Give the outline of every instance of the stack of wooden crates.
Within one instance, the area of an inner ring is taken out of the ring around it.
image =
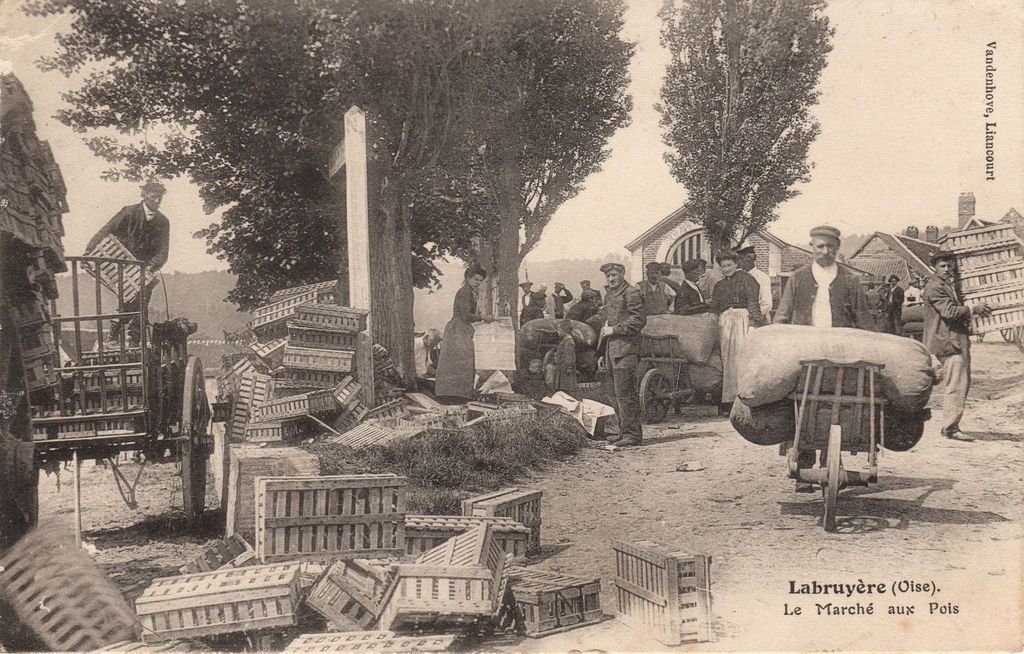
[[[942,248],[955,253],[958,271],[957,282],[962,301],[968,306],[982,302],[986,303],[994,310],[991,316],[972,315],[972,330],[976,335],[1024,326],[1024,243],[1014,232],[1012,224],[996,224],[979,228],[948,233],[941,240]]]

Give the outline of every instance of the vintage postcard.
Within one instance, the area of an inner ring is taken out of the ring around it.
[[[1022,651],[1024,628],[1024,3],[1007,0],[0,0],[0,651],[935,651]]]

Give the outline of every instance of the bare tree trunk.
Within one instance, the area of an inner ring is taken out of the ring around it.
[[[519,255],[520,243],[520,229],[523,209],[520,195],[522,186],[520,173],[514,161],[503,163],[499,181],[499,200],[500,222],[497,251],[498,280],[497,293],[497,303],[499,307],[508,307],[511,315],[517,316],[518,308],[518,271],[521,263]]]
[[[411,231],[409,209],[403,201],[403,188],[393,177],[381,191],[378,211],[371,206],[370,232],[373,254],[370,258],[373,284],[371,289],[374,314],[372,320],[373,341],[386,347],[404,382],[411,385],[415,377],[415,366],[413,346],[414,330]]]

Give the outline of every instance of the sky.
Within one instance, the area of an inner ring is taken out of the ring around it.
[[[998,219],[1012,206],[1024,212],[1024,6],[1019,0],[832,0],[826,12],[836,32],[829,61],[820,81],[821,101],[813,110],[823,132],[808,151],[813,165],[811,181],[797,187],[801,194],[778,208],[780,218],[769,230],[789,242],[804,244],[809,228],[827,222],[847,233],[902,230],[906,225],[955,225],[958,193],[974,192],[979,218]],[[656,104],[669,55],[659,44],[658,0],[628,0],[624,37],[638,44],[631,66],[631,94],[635,103],[630,125],[609,139],[611,155],[601,170],[587,179],[584,191],[558,209],[541,242],[524,262],[570,258],[588,258],[622,250],[625,244],[680,206],[687,194],[669,175]],[[67,19],[26,17],[18,9],[18,0],[0,0],[0,60],[8,60],[33,99],[38,134],[50,142],[68,187],[65,246],[68,253],[79,253],[93,233],[122,206],[139,201],[137,184],[101,180],[107,164],[92,154],[78,135],[52,117],[62,105],[60,91],[71,83],[58,73],[40,73],[33,62],[54,49],[54,35],[69,24]],[[226,269],[227,264],[206,253],[205,243],[191,235],[217,218],[204,213],[196,188],[184,179],[168,180],[162,211],[172,219],[171,252],[165,272]],[[995,115],[985,119],[985,49],[994,41]],[[985,181],[985,122],[995,122],[995,181]]]

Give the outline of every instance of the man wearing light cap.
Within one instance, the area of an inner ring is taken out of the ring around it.
[[[169,248],[169,219],[158,210],[167,189],[157,179],[151,178],[141,187],[142,201],[138,204],[125,206],[102,228],[92,238],[85,249],[86,253],[92,252],[107,235],[113,234],[134,257],[145,264],[145,276],[150,282],[140,292],[142,310],[147,307],[155,280],[155,275],[167,261]],[[136,312],[140,310],[139,299],[127,303],[119,310],[123,313]],[[116,338],[119,328],[114,326],[111,336]]]
[[[938,359],[942,366],[944,393],[941,432],[944,437],[955,440],[970,441],[975,440],[961,433],[959,425],[964,409],[971,382],[970,371],[970,335],[972,314],[988,316],[993,312],[985,302],[966,307],[962,302],[953,283],[955,275],[955,258],[954,253],[940,250],[932,256],[932,263],[935,273],[926,283],[922,292],[924,319],[923,341],[930,353]]]
[[[634,446],[642,444],[642,428],[638,402],[636,373],[639,362],[640,344],[640,333],[646,323],[642,296],[639,291],[624,279],[625,267],[617,263],[605,263],[600,269],[607,279],[605,302],[599,314],[603,321],[599,341],[599,353],[602,353],[613,384],[620,434],[608,436],[609,443],[621,446]]]
[[[810,231],[813,261],[795,271],[786,286],[775,317],[775,323],[785,324],[808,325],[819,327],[848,327],[868,330],[872,329],[864,292],[856,276],[836,263],[836,257],[840,244],[840,231],[832,226],[819,226]]]
[[[771,323],[771,316],[770,312],[773,304],[771,279],[767,274],[756,267],[756,249],[754,245],[740,246],[736,251],[740,258],[739,267],[750,274],[759,284],[759,308],[767,323]]]
[[[658,315],[671,313],[671,309],[675,298],[675,292],[661,279],[664,275],[664,264],[651,261],[646,266],[647,278],[636,285],[643,299],[643,308],[645,316]]]

